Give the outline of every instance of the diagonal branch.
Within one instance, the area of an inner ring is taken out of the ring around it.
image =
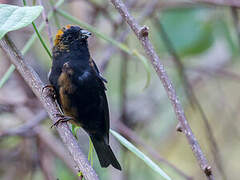
[[[3,50],[9,57],[11,61],[16,67],[19,72],[35,94],[38,98],[48,113],[50,118],[52,119],[53,123],[57,122],[59,118],[57,118],[56,114],[60,114],[61,113],[58,108],[56,104],[52,98],[48,96],[47,97],[45,93],[42,94],[42,90],[44,86],[44,85],[37,74],[36,73],[30,66],[26,64],[21,54],[10,39],[6,36],[4,40],[0,40],[0,46]],[[57,130],[59,134],[71,155],[73,159],[86,179],[89,180],[97,180],[99,179],[96,173],[91,166],[82,152],[76,140],[71,131],[66,123],[61,123],[60,125],[59,123]]]
[[[173,58],[173,61],[176,66],[178,72],[182,82],[188,98],[193,108],[197,108],[203,120],[204,124],[206,128],[206,133],[208,136],[210,146],[214,159],[223,179],[227,179],[226,176],[223,165],[222,160],[219,149],[216,139],[213,134],[213,132],[206,114],[205,113],[202,106],[199,101],[196,94],[195,93],[194,88],[191,83],[186,73],[185,65],[184,65],[172,43],[160,20],[156,19],[155,24],[157,25],[162,38],[168,51]]]
[[[153,66],[163,85],[172,104],[177,118],[186,136],[188,141],[191,146],[194,153],[202,170],[209,180],[213,180],[214,178],[212,174],[212,171],[205,156],[202,151],[200,146],[195,137],[190,127],[186,118],[182,107],[177,96],[174,88],[164,68],[164,67],[154,49],[148,37],[149,31],[149,29],[145,26],[141,27],[133,17],[131,16],[126,7],[121,0],[111,0],[111,1],[122,17],[128,24],[134,32],[142,45],[144,49],[146,54],[148,55],[149,59]]]

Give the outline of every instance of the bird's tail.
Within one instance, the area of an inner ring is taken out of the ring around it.
[[[94,136],[90,136],[96,152],[100,163],[102,167],[107,167],[111,164],[114,167],[119,170],[121,170],[121,167],[113,152],[112,151],[111,147],[105,142],[103,138],[99,139],[100,138],[95,138]]]

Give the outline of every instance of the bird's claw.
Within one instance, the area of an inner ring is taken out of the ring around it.
[[[61,123],[67,122],[73,119],[72,117],[63,115],[64,114],[56,114],[55,116],[59,118],[51,127],[51,128],[56,127]]]
[[[47,96],[49,96],[53,98],[54,99],[56,99],[56,93],[54,88],[53,85],[49,85],[51,84],[44,86],[42,89],[42,95],[45,89],[48,89],[48,93]]]

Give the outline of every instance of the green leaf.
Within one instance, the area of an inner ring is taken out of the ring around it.
[[[10,76],[14,71],[15,70],[15,66],[12,64],[11,65],[3,76],[0,80],[0,88],[2,88],[2,87],[6,82],[9,78]]]
[[[31,37],[26,43],[21,51],[21,52],[24,56],[29,50],[37,38],[37,34],[35,32]],[[13,65],[12,64],[0,80],[0,88],[3,87],[3,86],[9,78],[14,70],[15,70],[15,66]],[[64,0],[58,0],[56,4],[55,3],[54,7],[57,8],[63,4],[64,2]],[[46,23],[44,20],[39,27],[40,28],[38,28],[40,32],[43,30],[46,24]],[[54,11],[53,10],[48,13],[48,18],[49,20],[53,17],[54,13]]]
[[[0,39],[7,33],[24,27],[32,23],[40,14],[43,9],[43,7],[41,6],[35,6],[27,7],[29,6],[22,7],[4,4],[0,4]]]
[[[118,133],[115,131],[111,129],[110,128],[110,133],[116,138],[118,139],[120,143],[126,147],[126,148],[132,152],[141,159],[151,168],[163,177],[164,179],[171,180],[171,179],[161,168],[148,157],[138,149],[131,143],[126,139]]]
[[[145,89],[149,86],[151,79],[151,72],[150,65],[148,63],[147,59],[136,50],[133,50],[133,54],[138,57],[141,62],[142,62],[147,73],[147,81],[146,81],[144,89]]]
[[[89,138],[89,149],[88,156],[88,160],[91,164],[92,168],[93,166],[93,144],[90,137]]]
[[[184,56],[193,55],[201,53],[206,50],[212,45],[213,41],[213,28],[209,22],[207,21],[208,17],[208,10],[203,8],[182,8],[180,9],[174,9],[164,12],[159,18],[159,20],[162,24],[169,37],[171,42],[179,55]]]
[[[77,131],[81,128],[73,124],[72,125],[72,129],[71,127],[72,131],[72,132],[76,139],[78,139],[77,135]]]

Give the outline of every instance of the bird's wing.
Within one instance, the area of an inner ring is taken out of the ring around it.
[[[98,69],[96,64],[92,58],[90,58],[90,65],[96,73],[97,75],[103,82],[107,83],[107,81],[100,73]]]
[[[110,126],[109,121],[109,111],[107,99],[105,92],[103,91],[100,96],[101,102],[101,109],[103,109],[103,115],[105,127],[106,132],[104,136],[105,141],[108,145],[109,141],[109,130]]]
[[[105,92],[106,88],[104,82],[107,83],[107,80],[101,76],[101,75],[97,67],[97,66],[92,58],[90,58],[90,65],[93,69],[96,74],[97,78],[97,82],[100,87],[99,86],[100,90],[101,109],[103,109],[103,113],[104,117],[105,127],[107,132],[106,134],[106,138],[105,140],[108,144],[109,140],[109,127],[110,129],[109,120],[109,111],[107,99]]]

